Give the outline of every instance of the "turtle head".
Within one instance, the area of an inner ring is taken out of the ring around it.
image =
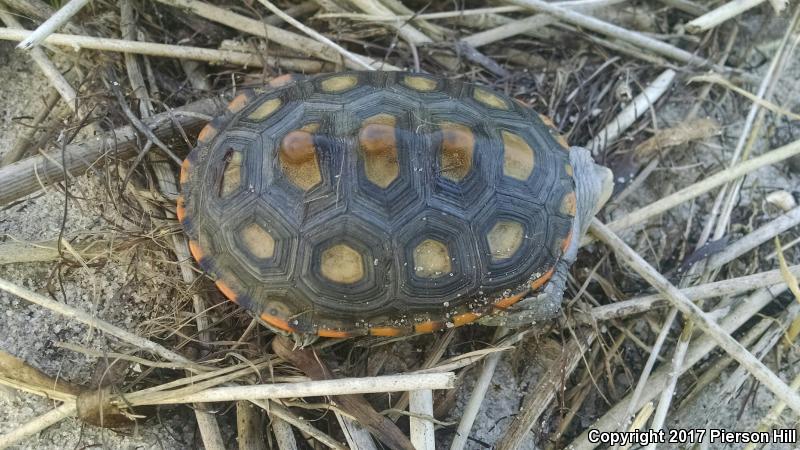
[[[573,146],[570,150],[570,162],[574,171],[574,175],[577,205],[577,211],[575,219],[577,227],[573,227],[573,232],[578,232],[572,240],[576,251],[580,239],[585,233],[592,219],[609,199],[612,193],[614,185],[613,176],[611,170],[594,162],[589,151],[585,148]]]

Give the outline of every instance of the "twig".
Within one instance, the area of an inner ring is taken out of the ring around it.
[[[431,374],[409,374],[359,378],[347,378],[290,383],[267,384],[244,386],[228,386],[213,388],[193,394],[156,398],[149,394],[139,395],[135,393],[127,394],[121,406],[126,403],[133,406],[146,405],[217,402],[258,399],[283,399],[299,397],[332,396],[373,393],[397,392],[424,389],[450,389],[454,387],[455,375],[451,372]]]
[[[750,275],[701,285],[682,289],[681,292],[693,301],[715,297],[736,295],[756,289],[781,283],[783,279],[780,269]],[[592,308],[589,314],[578,316],[578,320],[585,323],[621,318],[651,310],[656,307],[660,307],[670,304],[661,294],[653,294],[600,306]],[[791,273],[800,276],[800,265],[796,265],[789,268]]]
[[[313,40],[281,28],[276,27],[235,13],[229,10],[196,0],[156,0],[160,3],[188,10],[208,20],[219,23],[246,33],[261,37],[297,51],[303,54],[309,54],[324,60],[336,63],[341,62],[338,54],[330,48]],[[384,70],[400,70],[395,66],[363,56],[362,57],[370,66]],[[344,60],[345,65],[350,68],[358,69],[362,68],[360,64],[356,66],[351,60]]]
[[[722,251],[712,256],[707,263],[707,270],[713,270],[722,266],[735,259],[756,247],[766,242],[781,233],[800,224],[800,206],[795,208],[760,227],[727,247]]]
[[[0,168],[0,205],[4,205],[17,199],[40,189],[40,179],[46,186],[63,181],[66,172],[73,176],[84,173],[91,168],[104,163],[103,156],[110,156],[122,159],[130,158],[138,153],[137,135],[131,126],[124,126],[82,142],[67,145],[64,154],[66,169],[62,167],[46,156],[41,155],[28,158]],[[203,116],[215,116],[223,109],[222,102],[214,97],[191,103],[182,108],[159,114],[144,122],[159,138],[164,139],[174,134],[173,117],[188,132],[198,131],[208,120]],[[53,158],[60,163],[61,157],[59,155]],[[182,115],[182,110],[192,114]]]
[[[537,14],[525,18],[511,21],[489,29],[471,35],[463,38],[461,40],[476,48],[482,46],[520,34],[528,32],[535,32],[546,26],[551,25],[557,21],[557,19],[547,14]],[[588,12],[598,9],[602,7],[620,3],[627,0],[596,0],[589,2],[583,2],[579,4],[574,4],[577,2],[555,2],[554,4],[560,5],[577,11]],[[518,6],[513,8],[525,9],[526,8]]]
[[[410,433],[411,442],[417,450],[435,450],[436,446],[434,431],[434,423],[430,420],[420,417],[425,416],[433,417],[433,399],[431,390],[416,390],[409,393],[409,411],[411,414],[409,421]]]
[[[76,103],[77,93],[46,54],[43,49],[36,47],[30,49],[30,56],[48,79],[53,87],[64,100],[67,105],[71,110],[76,111]],[[26,30],[24,30],[22,26],[13,15],[5,11],[0,10],[0,18],[5,23],[8,28],[21,30],[30,33]]]
[[[46,37],[50,35],[67,22],[73,16],[79,12],[90,0],[71,0],[43,23],[25,39],[17,45],[17,48],[27,50],[39,45]]]
[[[773,57],[766,74],[762,80],[756,95],[757,99],[768,99],[772,94],[793,49],[800,40],[800,36],[795,36],[795,44],[790,52],[788,48],[788,43],[800,21],[800,4],[796,8],[789,25],[785,31],[778,50]],[[739,136],[735,150],[731,158],[731,165],[741,159],[747,159],[763,124],[765,112],[761,107],[760,102],[754,102],[751,106]],[[737,201],[739,192],[744,180],[740,179],[727,186],[728,194],[722,207],[713,235],[714,240],[720,239],[726,232],[734,206]]]
[[[224,450],[225,446],[221,431],[215,415],[211,413],[205,405],[193,405],[195,416],[203,443],[206,449]],[[142,120],[151,117],[153,113],[153,106],[135,55],[125,52],[126,68],[134,96],[138,99]],[[190,265],[190,258],[186,236],[173,233],[172,238],[174,251],[178,261],[184,283],[190,287],[195,280],[195,275]],[[160,191],[164,194],[177,192],[175,175],[168,164],[148,152],[147,157],[155,174]],[[111,87],[117,98],[119,104],[134,126],[148,137],[148,143],[154,143],[163,149],[168,155],[173,154],[130,109],[116,85]],[[133,7],[131,0],[122,0],[121,5],[120,18],[123,37],[133,42],[138,38]],[[195,315],[195,321],[199,338],[205,342],[211,342],[212,338],[208,329],[208,321],[205,315],[205,304],[197,293],[192,296]],[[172,219],[175,215],[170,211],[163,211],[166,217]]]
[[[379,450],[369,431],[348,415],[347,415],[338,408],[333,408],[334,413],[348,444],[351,449],[368,450]]]
[[[195,371],[199,369],[204,370],[202,366],[196,364],[182,356],[160,345],[101,320],[88,313],[55,301],[0,278],[0,289],[30,302],[48,309],[56,313],[98,329],[125,342],[158,355],[167,360],[177,363],[180,367]]]
[[[701,67],[711,67],[724,72],[726,69],[684,50],[642,34],[634,32],[598,19],[539,0],[509,0],[509,2],[535,10],[544,12],[570,24],[584,28],[622,40],[680,62]]]
[[[620,231],[645,221],[689,200],[695,198],[712,189],[760,168],[769,165],[782,161],[796,155],[800,154],[800,139],[791,143],[768,152],[758,157],[743,162],[721,171],[698,182],[635,211],[622,218],[607,224],[608,228],[615,232]]]
[[[246,450],[266,450],[266,443],[264,437],[262,410],[252,403],[245,400],[236,401],[237,444],[239,449]]]
[[[764,2],[766,0],[735,0],[731,1],[727,1],[715,9],[708,12],[685,24],[685,29],[690,33],[699,33],[711,29],[724,22]]]
[[[770,410],[758,425],[757,432],[767,432],[777,424],[779,423],[779,419],[783,411],[786,407],[786,402],[781,399],[778,399]],[[790,387],[795,391],[800,390],[800,374],[797,374],[790,385]],[[754,450],[757,446],[754,444],[748,444],[743,450]]]
[[[434,347],[427,356],[421,366],[421,369],[429,369],[435,366],[440,360],[455,334],[455,329],[451,328],[438,338],[434,345]],[[400,397],[394,404],[394,409],[403,410],[409,405],[409,393],[403,393]],[[391,420],[396,422],[401,415],[397,413],[390,413],[388,416]]]
[[[671,329],[678,312],[677,308],[673,307],[666,316],[652,349],[649,354],[647,361],[639,376],[639,379],[630,399],[627,403],[628,405],[623,417],[630,417],[636,409],[639,399],[647,386],[647,382],[656,363],[664,343]],[[628,425],[623,423],[621,427],[623,429]]]
[[[321,34],[303,24],[289,15],[285,13],[267,0],[259,0],[259,2],[277,16],[284,20],[304,33],[332,48],[352,63],[366,70],[375,70],[369,63],[364,61],[363,57],[355,54],[345,49]]]
[[[131,53],[153,56],[203,61],[215,64],[233,64],[248,67],[263,67],[264,63],[282,67],[291,70],[317,72],[321,71],[322,66],[321,62],[295,58],[277,58],[234,51],[175,45],[78,35],[60,34],[52,34],[45,39],[45,43],[77,49],[85,48],[95,50]],[[32,33],[30,31],[7,28],[0,28],[0,40],[9,40],[14,41],[24,39]]]
[[[0,436],[0,449],[4,449],[55,424],[66,418],[76,415],[77,411],[77,402],[73,401],[69,401],[54,409],[30,421],[8,433]]]
[[[34,138],[43,121],[45,121],[56,106],[61,96],[59,91],[53,88],[49,94],[45,98],[43,107],[20,137],[18,137],[13,146],[4,156],[0,162],[0,167],[13,163],[23,158],[33,143]],[[0,18],[4,13],[0,11]]]
[[[525,396],[520,411],[504,434],[498,441],[496,445],[496,450],[511,450],[519,448],[522,441],[539,419],[547,407],[564,387],[563,381],[569,377],[583,358],[584,353],[589,349],[596,336],[593,332],[582,337],[575,335],[564,345],[560,356],[539,379],[538,383]]]
[[[338,442],[330,436],[320,431],[293,413],[287,408],[273,401],[259,400],[250,400],[255,404],[266,410],[272,415],[278,417],[297,428],[299,430],[311,436],[321,443],[335,450],[348,450],[347,447]]]
[[[684,363],[685,357],[693,331],[693,321],[688,321],[685,325],[677,344],[673,354],[671,375],[668,383],[661,396],[650,426],[650,430],[660,430],[663,428],[670,405],[674,396],[679,376],[683,372],[682,368]],[[656,450],[656,443],[651,443],[646,450]]]
[[[720,321],[720,325],[725,332],[732,333],[753,317],[763,308],[770,303],[786,289],[786,284],[760,290],[739,303],[737,307]],[[630,418],[623,416],[630,396],[626,396],[589,427],[584,430],[573,442],[566,447],[575,450],[590,450],[595,448],[597,444],[591,444],[588,439],[588,430],[593,428],[603,431],[612,431],[617,429]],[[649,379],[648,385],[635,409],[639,408],[656,397],[667,385],[671,376],[672,366],[664,365],[657,369]],[[708,355],[717,345],[715,340],[707,334],[696,339],[691,343],[682,368],[684,372]]]
[[[298,447],[290,424],[275,414],[270,414],[270,424],[277,446],[279,450],[297,450]]]
[[[398,33],[406,40],[417,46],[433,42],[431,38],[415,28],[413,25],[407,22],[401,22],[395,26]],[[371,14],[386,15],[395,15],[388,7],[375,0],[350,0],[356,8]]]
[[[0,384],[8,386],[31,393],[60,401],[75,401],[82,389],[59,379],[52,378],[18,358],[0,349]]]
[[[699,16],[707,12],[709,10],[703,5],[701,5],[689,0],[659,0],[664,4],[672,7],[687,13],[695,16]]]
[[[413,450],[413,446],[406,435],[388,418],[378,413],[362,395],[337,395],[332,399],[340,409],[353,417],[386,445],[393,449]],[[340,388],[345,387],[346,381],[341,379],[333,379],[333,375],[324,361],[320,359],[312,349],[307,347],[298,349],[294,348],[294,343],[286,337],[278,336],[272,341],[272,348],[277,355],[297,367],[307,375],[314,380],[323,380]],[[405,389],[399,389],[399,391],[407,391],[421,389],[434,389],[432,386],[409,386]],[[367,385],[385,377],[370,377],[354,380],[360,380]],[[449,381],[452,385],[455,379],[451,371]],[[382,392],[380,388],[377,392]]]
[[[694,321],[696,325],[715,340],[718,345],[745,367],[761,382],[777,396],[786,399],[788,405],[796,412],[800,412],[800,395],[793,391],[779,378],[725,331],[718,323],[693,303],[624,242],[602,223],[595,219],[590,226],[591,232],[614,250],[615,254],[660,292],[690,320]]]
[[[622,132],[628,128],[643,114],[652,108],[655,103],[667,90],[671,85],[676,75],[674,70],[668,69],[662,73],[651,83],[605,127],[590,141],[585,144],[585,147],[591,150],[593,154],[597,154],[607,147],[607,145],[617,139]]]
[[[486,358],[478,378],[475,383],[469,399],[464,409],[451,445],[449,450],[461,450],[466,446],[474,421],[479,412],[492,379],[497,365],[504,353],[498,352],[489,355]],[[497,341],[509,331],[504,327],[499,327],[495,330],[494,341]]]

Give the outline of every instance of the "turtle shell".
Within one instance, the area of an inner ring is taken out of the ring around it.
[[[178,199],[178,215],[189,238],[193,256],[225,295],[276,328],[290,332],[336,337],[364,334],[391,336],[462,325],[508,307],[546,284],[568,243],[576,206],[568,148],[534,111],[501,93],[463,82],[404,72],[345,72],[300,79],[274,88],[245,91],[232,100],[225,115],[212,121],[199,135],[197,147],[187,157],[181,171],[182,196]]]

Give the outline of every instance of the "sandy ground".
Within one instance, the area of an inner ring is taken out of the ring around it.
[[[165,312],[166,298],[155,289],[130,291],[126,286],[131,255],[123,254],[99,266],[57,269],[53,263],[37,263],[0,265],[0,277],[40,293],[55,292],[57,298],[74,307],[93,312],[99,317],[134,332],[145,321]],[[94,376],[95,359],[54,346],[58,342],[67,342],[95,349],[109,348],[107,340],[96,332],[25,302],[4,292],[0,292],[0,349],[18,357],[47,373],[77,384],[84,384]],[[152,420],[122,434],[83,424],[76,420],[65,420],[24,443],[18,448],[59,449],[99,445],[103,448],[124,449],[153,448],[178,449],[196,448],[194,416],[187,409],[163,409],[160,421]],[[3,83],[0,93],[0,155],[9,149],[23,128],[11,119],[26,116],[40,109],[42,93],[46,91],[47,83],[26,57],[14,51],[12,44],[0,43],[0,79]],[[0,210],[0,241],[34,241],[56,239],[63,225],[64,192],[49,190],[43,194],[34,194],[27,201]],[[80,199],[72,201],[63,230],[69,236],[88,231],[99,232],[110,229],[110,212],[102,200],[97,180],[91,177],[79,177],[69,190]],[[51,409],[52,401],[0,386],[0,435]]]

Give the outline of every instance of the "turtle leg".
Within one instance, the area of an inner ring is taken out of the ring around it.
[[[575,261],[581,240],[593,218],[610,197],[613,189],[613,175],[609,169],[594,163],[589,150],[579,147],[571,147],[570,152],[570,162],[574,171],[577,211],[572,230],[572,238],[565,252],[557,262],[553,275],[550,280],[541,291],[532,294],[501,313],[483,318],[480,323],[488,325],[516,327],[530,324],[540,320],[552,319],[560,314],[564,289],[569,269]]]

